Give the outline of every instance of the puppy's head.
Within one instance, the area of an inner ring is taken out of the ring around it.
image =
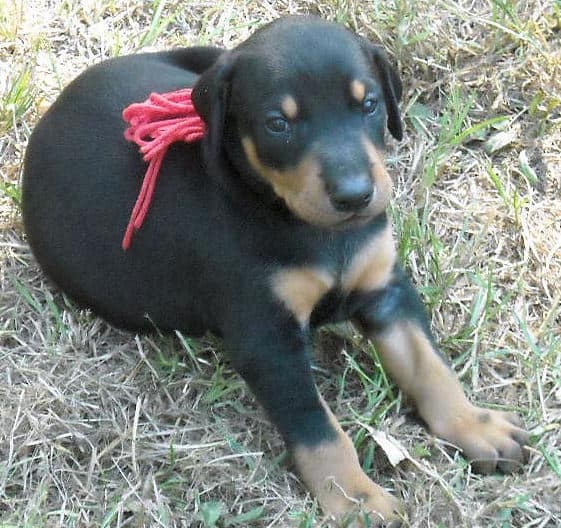
[[[223,54],[213,66],[202,75],[193,92],[194,105],[208,125],[211,145],[225,151],[231,163],[242,173],[250,172],[274,191],[294,215],[311,224],[329,228],[342,228],[364,223],[386,209],[391,190],[391,181],[384,167],[383,156],[385,127],[398,140],[403,136],[398,104],[402,89],[399,78],[380,49],[337,25],[309,17],[288,17],[263,27],[235,50]]]

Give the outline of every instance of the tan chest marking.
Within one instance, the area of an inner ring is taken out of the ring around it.
[[[353,291],[357,291],[367,292],[385,287],[390,281],[396,259],[396,250],[392,232],[391,225],[388,223],[386,227],[361,248],[354,257],[349,266],[342,276],[341,285],[342,290],[348,292]]]
[[[390,223],[382,231],[378,233],[358,251],[341,277],[340,287],[345,292],[357,291],[368,292],[385,287],[391,279],[394,265],[396,260],[396,250]],[[321,298],[336,285],[335,277],[326,271],[311,267],[297,267],[279,271],[272,276],[272,289],[277,298],[281,300],[302,326],[306,325],[314,308]]]
[[[281,300],[302,326],[306,325],[315,306],[319,301],[334,285],[335,280],[330,274],[325,271],[312,268],[301,267],[301,268],[286,269],[278,272],[272,277],[272,287],[273,291],[279,300]]]

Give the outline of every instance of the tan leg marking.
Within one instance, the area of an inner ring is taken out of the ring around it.
[[[524,457],[522,448],[528,441],[528,435],[520,426],[520,421],[512,414],[476,407],[468,401],[456,376],[438,355],[431,343],[422,330],[412,322],[396,323],[392,328],[373,338],[381,355],[383,365],[405,393],[412,397],[420,414],[433,433],[451,442],[461,449],[469,459],[473,460],[477,470],[486,473],[494,471],[497,467],[506,472],[511,472],[522,463]]]
[[[317,499],[325,513],[339,517],[353,511],[361,510],[367,512],[372,512],[371,518],[374,523],[384,520],[392,520],[398,518],[398,513],[402,508],[399,501],[376,484],[364,473],[360,465],[356,451],[350,439],[344,432],[325,402],[321,400],[329,417],[330,421],[337,433],[337,438],[333,441],[325,442],[313,448],[300,446],[293,450],[294,461],[303,480],[310,491]]]
[[[361,81],[357,79],[350,82],[350,91],[352,96],[358,103],[362,103],[365,97],[366,93],[366,88],[365,84]]]
[[[364,135],[362,138],[362,142],[371,165],[371,174],[375,187],[375,193],[368,207],[368,212],[374,215],[378,214],[384,211],[388,205],[392,190],[392,182],[390,177],[386,170],[384,160],[384,154]]]
[[[393,237],[391,224],[389,223],[382,231],[378,233],[357,252],[347,269],[342,276],[341,285],[342,289],[347,292],[352,291],[361,291],[366,292],[376,290],[385,287],[391,279],[397,253]]]
[[[278,299],[282,301],[299,322],[302,326],[306,326],[313,309],[318,302],[334,285],[335,280],[330,274],[325,271],[309,268],[293,268],[279,271],[272,276],[272,288]]]
[[[281,108],[285,116],[286,117],[291,120],[295,120],[298,115],[298,105],[295,99],[292,96],[288,95],[283,98],[281,104]]]

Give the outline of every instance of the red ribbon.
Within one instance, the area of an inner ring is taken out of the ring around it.
[[[147,100],[141,103],[135,103],[125,108],[122,114],[124,120],[131,125],[124,132],[125,139],[138,145],[143,156],[143,160],[149,164],[144,177],[141,189],[135,204],[122,242],[123,250],[129,249],[134,233],[142,226],[152,201],[155,188],[164,156],[172,143],[180,141],[189,143],[199,141],[206,133],[205,124],[194,107],[191,97],[192,89],[184,89],[163,94],[152,93]]]

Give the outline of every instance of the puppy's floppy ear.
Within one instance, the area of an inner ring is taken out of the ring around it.
[[[169,59],[173,64],[200,75],[205,71],[210,68],[225,51],[223,48],[208,46],[196,46],[185,48],[175,48],[166,52]]]
[[[400,140],[403,138],[403,129],[401,117],[398,104],[402,96],[402,83],[400,78],[394,67],[390,64],[384,51],[379,47],[371,43],[365,39],[361,39],[362,45],[370,60],[376,68],[381,82],[387,111],[388,118],[387,125],[390,132],[395,139]]]
[[[229,84],[236,62],[236,55],[232,52],[224,52],[216,61],[212,66],[203,73],[193,88],[192,94],[192,98],[195,108],[204,121],[207,127],[208,141],[212,152],[217,153],[220,147],[223,131],[226,108],[229,90]]]

